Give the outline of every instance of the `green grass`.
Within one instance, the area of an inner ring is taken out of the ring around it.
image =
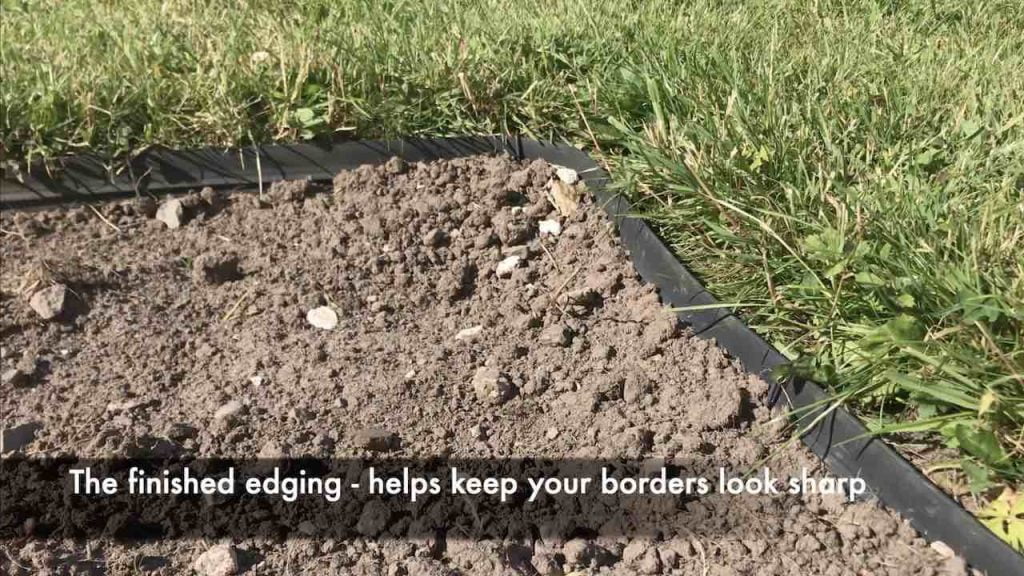
[[[90,150],[124,154],[150,143],[235,145],[333,135],[356,137],[515,131],[590,145],[595,137],[618,185],[630,194],[687,263],[723,301],[758,304],[743,311],[748,321],[795,361],[795,369],[822,381],[878,431],[924,433],[959,450],[961,458],[950,465],[983,500],[1000,487],[1024,485],[1024,11],[1017,0],[962,3],[958,0],[739,1],[393,2],[331,1],[194,2],[2,1],[2,143],[8,159]]]

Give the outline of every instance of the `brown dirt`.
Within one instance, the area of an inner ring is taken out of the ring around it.
[[[166,444],[196,456],[247,457],[279,455],[330,457],[367,456],[373,449],[404,458],[444,455],[463,458],[660,458],[743,471],[770,454],[772,470],[784,476],[804,466],[824,475],[813,456],[790,444],[762,403],[767,386],[741,370],[711,343],[690,336],[662,306],[653,287],[640,283],[604,214],[586,196],[576,216],[560,219],[543,192],[554,171],[550,165],[484,157],[406,166],[399,161],[337,175],[332,192],[302,182],[273,186],[262,200],[249,193],[221,195],[211,190],[181,198],[186,225],[172,231],[155,218],[150,200],[106,205],[100,218],[88,208],[2,216],[2,371],[19,370],[1,389],[4,430],[28,423],[42,426],[22,450],[28,455],[133,456]],[[960,559],[944,559],[895,515],[872,504],[814,495],[741,498],[713,495],[671,503],[657,534],[632,535],[628,527],[574,526],[539,535],[510,530],[483,541],[448,536],[443,545],[415,539],[239,539],[230,543],[252,573],[419,574],[652,573],[695,574],[964,574]],[[135,544],[100,540],[4,542],[0,572],[186,573],[213,542],[190,539]],[[32,294],[57,282],[69,287],[69,311],[53,321],[43,321],[28,303]],[[311,327],[306,313],[323,305],[338,314],[335,330]],[[561,220],[560,236],[539,236],[538,221]],[[514,254],[522,259],[506,276],[496,274],[498,264]],[[667,520],[682,508],[688,513],[686,525]]]

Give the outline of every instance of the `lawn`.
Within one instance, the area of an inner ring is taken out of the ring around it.
[[[964,3],[958,0],[739,1],[587,0],[570,2],[208,1],[2,1],[2,154],[9,160],[94,150],[119,155],[155,143],[172,146],[233,145],[312,138],[517,132],[580,143],[607,162],[615,180],[710,288],[794,361],[794,369],[814,376],[877,431],[954,448],[957,458],[931,463],[928,473],[944,472],[947,487],[984,514],[996,514],[1024,487],[1024,13],[1018,0]],[[1006,538],[1009,525],[998,518],[990,524]]]

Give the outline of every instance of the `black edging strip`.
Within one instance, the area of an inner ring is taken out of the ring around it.
[[[111,170],[100,157],[88,155],[65,158],[19,170],[8,169],[0,187],[0,209],[19,209],[58,204],[106,200],[140,194],[162,195],[210,186],[221,188],[249,188],[283,179],[331,180],[337,172],[364,164],[381,164],[396,155],[410,162],[504,153],[523,159],[541,159],[576,170],[618,226],[623,244],[642,278],[656,285],[664,302],[675,307],[717,304],[716,300],[674,255],[645,222],[630,216],[630,203],[608,188],[609,177],[586,153],[569,146],[535,141],[518,137],[484,136],[437,139],[409,139],[397,141],[362,141],[327,144],[274,145],[236,150],[201,149],[181,151],[152,148]],[[875,497],[908,520],[927,540],[942,540],[974,566],[993,576],[1024,574],[1024,557],[1016,553],[884,442],[868,435],[862,423],[841,407],[828,413],[802,439],[836,475],[863,477]],[[775,383],[771,371],[787,360],[725,308],[680,312],[680,318],[702,337],[713,338],[748,370],[772,383],[772,397],[785,400],[794,408],[811,406],[827,396],[820,386],[810,381]],[[823,413],[820,407],[808,419]]]

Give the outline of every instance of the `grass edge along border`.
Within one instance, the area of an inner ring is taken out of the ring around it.
[[[367,164],[382,164],[395,155],[409,162],[456,158],[470,155],[507,153],[519,159],[540,159],[576,170],[615,222],[633,265],[644,280],[656,285],[664,302],[676,308],[715,305],[717,301],[677,258],[645,222],[631,215],[628,200],[608,188],[609,177],[588,154],[571,146],[516,137],[493,135],[489,136],[277,145],[228,150],[210,148],[178,151],[152,147],[111,169],[105,158],[87,154],[34,163],[30,166],[6,166],[0,193],[0,209],[6,210],[105,200],[142,194],[161,195],[209,186],[218,188],[257,187],[277,180],[306,178],[329,182],[337,172]],[[801,439],[836,475],[862,477],[875,497],[908,520],[926,539],[943,541],[975,567],[993,576],[1024,573],[1024,556],[1019,555],[882,440],[868,435],[863,423],[842,408],[826,413]],[[713,338],[748,370],[771,383],[771,403],[781,400],[796,408],[812,406],[827,396],[820,386],[810,381],[775,382],[772,370],[787,360],[726,308],[680,311],[679,318],[703,338]],[[824,412],[819,406],[809,414],[810,419]]]

